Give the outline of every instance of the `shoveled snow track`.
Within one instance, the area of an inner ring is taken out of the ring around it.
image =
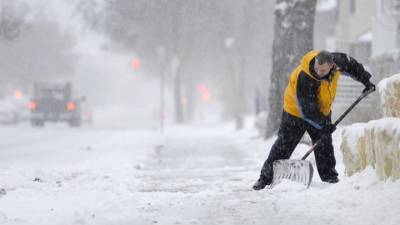
[[[247,151],[239,146],[234,137],[222,133],[214,133],[214,135],[197,134],[192,137],[168,137],[162,145],[155,146],[150,156],[141,166],[136,178],[144,182],[138,190],[149,196],[154,201],[151,205],[156,213],[146,207],[142,209],[144,214],[156,215],[155,222],[162,224],[255,224],[268,214],[267,210],[262,214],[252,209],[257,202],[253,200],[255,195],[259,199],[266,198],[265,193],[257,193],[251,190],[251,185],[258,169],[258,165],[250,158]]]

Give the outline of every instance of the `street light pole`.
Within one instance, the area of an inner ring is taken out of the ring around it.
[[[233,111],[236,127],[236,129],[240,129],[243,127],[242,108],[243,100],[241,99],[243,94],[243,91],[240,85],[244,84],[243,83],[240,76],[242,76],[241,65],[242,67],[241,62],[238,62],[237,57],[243,57],[239,55],[238,54],[238,45],[233,37],[229,37],[225,39],[224,43],[227,50],[228,57],[230,70],[229,72],[232,77],[233,92],[232,94],[238,102],[231,107],[233,107]]]
[[[160,133],[163,133],[164,131],[164,97],[164,89],[165,77],[165,73],[162,67],[161,71],[160,88]]]

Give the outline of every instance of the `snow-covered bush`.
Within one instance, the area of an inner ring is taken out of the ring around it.
[[[341,148],[343,155],[343,160],[346,167],[346,175],[350,176],[359,171],[365,168],[366,165],[365,154],[362,150],[366,148],[363,146],[365,143],[365,138],[363,137],[364,133],[364,128],[363,124],[356,124],[351,126],[346,127],[342,132],[342,140],[340,148]]]
[[[368,122],[370,123],[356,124],[345,128],[342,132],[342,142],[340,147],[343,153],[343,158],[346,169],[346,175],[350,176],[359,171],[364,170],[369,164],[374,168],[381,179],[387,179],[389,178],[396,179],[400,178],[400,118],[383,118],[381,119]]]
[[[385,79],[384,79],[380,82],[378,86],[383,115],[385,117],[400,117],[400,74],[398,74]]]
[[[343,129],[342,134],[342,142],[340,147],[343,154],[343,158],[346,169],[346,175],[350,176],[357,172],[362,170],[370,165],[374,168],[381,179],[387,179],[389,178],[396,179],[400,178],[400,73],[381,81],[378,86],[380,95],[382,109],[384,118],[364,123],[354,124]]]

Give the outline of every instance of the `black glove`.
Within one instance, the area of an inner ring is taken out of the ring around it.
[[[329,134],[333,133],[336,129],[336,126],[333,124],[329,123],[329,124],[324,125],[322,129],[322,132],[325,134]]]
[[[374,91],[376,90],[376,88],[374,84],[369,81],[364,84],[365,86],[365,87],[362,93],[364,93],[371,90]]]

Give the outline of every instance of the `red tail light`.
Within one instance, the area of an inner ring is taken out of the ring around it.
[[[34,111],[37,107],[37,105],[35,101],[30,101],[29,105],[29,109],[32,111]]]
[[[17,99],[21,99],[23,95],[21,91],[20,90],[16,90],[14,94],[15,98]]]
[[[66,105],[68,111],[70,112],[75,110],[76,106],[74,102],[71,101],[67,103],[67,107]]]

